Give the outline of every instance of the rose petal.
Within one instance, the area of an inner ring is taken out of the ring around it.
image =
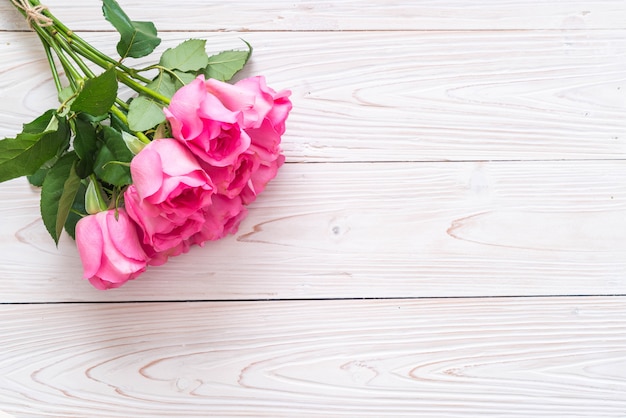
[[[182,139],[193,138],[197,136],[203,130],[203,123],[197,115],[197,111],[201,102],[206,94],[206,90],[203,79],[197,78],[177,91],[172,98],[168,107],[163,110],[166,116],[171,125],[172,132],[176,138]]]
[[[198,110],[198,115],[202,118],[233,124],[237,123],[240,116],[240,111],[233,111],[227,108],[219,98],[211,94],[207,94],[200,103]]]
[[[131,162],[131,174],[135,188],[142,199],[151,196],[160,189],[163,181],[163,172],[160,155],[150,147],[150,144],[136,155]]]
[[[280,148],[281,137],[272,125],[270,121],[266,119],[258,129],[250,129],[246,131],[250,136],[252,144],[251,151],[257,153],[260,159],[265,162],[270,162],[275,160],[281,151]]]
[[[110,239],[116,249],[126,257],[136,260],[145,260],[147,257],[140,244],[135,224],[131,222],[125,210],[120,207],[117,214],[117,220],[114,212],[110,212],[106,219]]]
[[[239,83],[234,85],[229,83],[219,81],[215,79],[209,79],[204,82],[208,92],[216,96],[224,105],[226,107],[232,111],[243,111],[245,115],[257,105],[258,100],[257,95],[259,92],[258,88],[247,88]],[[255,108],[254,119],[258,119],[259,110]],[[269,111],[271,105],[266,107]]]
[[[103,242],[102,230],[97,220],[98,214],[87,216],[79,220],[76,226],[76,241],[77,247],[83,266],[84,272],[83,277],[87,278],[95,276],[102,262]]]
[[[146,148],[150,147],[155,152],[158,154],[161,162],[159,168],[166,174],[170,176],[182,176],[201,169],[197,159],[187,148],[176,139],[168,138],[163,138],[151,142]],[[137,156],[141,154],[140,152]]]
[[[118,287],[111,283],[106,281],[104,281],[98,277],[94,276],[89,278],[88,279],[92,286],[99,290],[105,290],[109,289],[113,287]]]

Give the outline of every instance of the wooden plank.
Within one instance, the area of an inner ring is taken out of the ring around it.
[[[148,8],[142,0],[119,0],[120,4],[133,20],[153,20],[160,30],[182,30],[250,31],[369,30],[409,30],[526,29],[626,29],[626,4],[620,0],[580,1],[557,1],[522,0],[512,1],[486,0],[468,5],[466,1],[411,1],[351,0],[297,1],[279,0],[267,1],[241,0],[225,2],[208,2],[201,0],[187,0],[182,7],[165,0],[152,0]],[[74,30],[110,30],[111,26],[102,18],[100,1],[49,0],[45,2],[53,12]],[[7,1],[0,4],[0,29],[11,30],[27,28],[18,15]]]
[[[285,145],[289,161],[390,161],[626,158],[626,84],[626,31],[583,31],[579,32],[508,32],[301,33],[286,35],[279,33],[252,33],[244,35],[255,47],[254,59],[244,75],[265,74],[273,87],[292,89],[295,108],[289,121]],[[48,108],[56,106],[56,96],[43,53],[34,34],[4,33],[0,35],[0,88],[2,92],[0,136],[15,135],[22,123],[33,119]],[[209,39],[208,50],[215,51],[241,46],[236,34],[185,33],[168,35],[162,49],[192,36]],[[113,34],[91,34],[95,44],[112,53],[116,40]]]
[[[64,238],[57,250],[39,219],[38,193],[29,190],[24,179],[0,185],[0,293],[3,302],[259,299],[369,297],[626,294],[626,165],[621,161],[565,161],[551,162],[319,164],[287,164],[265,193],[253,204],[237,235],[192,251],[150,271],[121,289],[106,292],[96,291],[81,279],[81,267],[73,241]]]
[[[368,417],[394,416],[463,417],[491,416],[508,417],[622,417],[626,408],[626,297],[603,298],[545,298],[391,301],[321,301],[234,303],[101,304],[0,306],[0,409],[20,417],[67,416],[111,417],[232,416],[302,417],[341,416]]]

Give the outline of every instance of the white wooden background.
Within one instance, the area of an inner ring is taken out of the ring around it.
[[[240,36],[256,47],[246,75],[265,74],[273,87],[292,89],[294,106],[284,143],[288,163],[251,210],[237,235],[175,259],[119,289],[101,293],[84,281],[74,242],[64,238],[57,250],[39,220],[38,195],[22,178],[0,185],[0,411],[15,417],[204,417],[208,416],[297,417],[626,417],[626,3],[622,0],[578,1],[541,0],[509,1],[264,0],[212,1],[118,0],[134,20],[154,20],[164,40],[160,51],[190,37],[207,38],[210,51],[240,47]],[[6,0],[0,4],[0,137],[14,135],[24,123],[56,104],[53,86],[39,42]],[[99,0],[50,0],[47,4],[55,14],[101,49],[113,54],[117,37],[101,16]]]

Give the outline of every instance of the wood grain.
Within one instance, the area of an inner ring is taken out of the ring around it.
[[[626,290],[626,167],[622,161],[552,161],[548,162],[318,164],[287,164],[260,199],[251,206],[249,215],[236,236],[196,249],[148,272],[120,290],[98,292],[81,280],[81,267],[73,241],[66,237],[57,250],[39,219],[38,193],[29,190],[24,179],[0,185],[0,293],[3,302],[57,301],[267,299],[369,297],[624,294]]]
[[[18,417],[172,417],[239,416],[296,417],[478,417],[623,417],[626,405],[626,298],[579,298],[362,301],[50,305],[0,306],[0,404],[3,410]]]
[[[174,6],[170,0],[151,0],[149,8],[142,0],[118,0],[131,19],[154,21],[159,30],[172,30],[257,31],[294,31],[389,30],[546,29],[626,29],[626,4],[620,0],[572,1],[506,0],[485,0],[480,2],[452,1],[408,1],[344,0],[340,1],[274,0],[269,1],[239,0],[226,2],[195,0],[186,0],[183,7]],[[100,1],[92,0],[49,0],[45,2],[56,15],[74,30],[113,30],[102,17]],[[26,26],[7,1],[0,4],[0,30],[24,30]]]
[[[276,89],[292,89],[294,107],[283,143],[290,162],[414,161],[626,158],[626,31],[575,31],[571,32],[479,32],[295,33],[247,33],[244,37],[255,46],[254,58],[244,75],[264,74]],[[0,88],[2,92],[0,136],[14,136],[21,125],[58,104],[42,50],[33,34],[0,32]],[[239,47],[241,42],[234,33],[167,33],[162,49],[174,45],[191,36],[207,38],[209,51]],[[116,40],[115,34],[89,34],[95,44],[112,54]]]

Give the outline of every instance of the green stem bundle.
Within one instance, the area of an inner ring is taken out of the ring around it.
[[[80,86],[83,79],[96,77],[93,72],[86,63],[84,59],[104,69],[116,68],[116,73],[118,81],[127,86],[136,92],[144,95],[165,105],[169,104],[169,98],[145,86],[151,80],[141,75],[136,69],[130,68],[100,51],[84,40],[67,27],[43,6],[39,0],[25,0],[21,1],[11,0],[15,7],[26,17],[49,54],[51,49],[57,57],[64,71],[70,85],[75,92]],[[48,57],[56,87],[60,91],[62,87],[60,81],[59,74],[51,54]],[[50,24],[41,25],[39,19],[32,17],[35,12],[46,18]]]

